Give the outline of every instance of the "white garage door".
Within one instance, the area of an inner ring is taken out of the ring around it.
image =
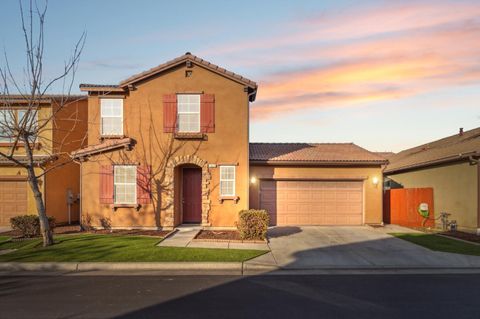
[[[359,181],[289,181],[262,180],[260,184],[260,205],[262,209],[266,209],[270,215],[272,225],[361,225],[363,222],[363,182]]]

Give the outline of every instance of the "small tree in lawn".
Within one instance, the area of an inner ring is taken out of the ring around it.
[[[51,133],[55,120],[60,113],[72,100],[70,94],[79,60],[85,41],[86,34],[84,32],[74,46],[71,57],[64,62],[62,71],[51,79],[44,79],[44,27],[47,8],[47,1],[40,7],[36,1],[30,0],[25,8],[20,0],[19,4],[25,48],[26,63],[23,70],[23,75],[20,79],[12,69],[6,54],[4,67],[0,67],[0,82],[2,93],[0,101],[0,138],[8,140],[8,151],[0,151],[0,158],[4,158],[16,165],[25,169],[27,173],[28,183],[34,195],[44,246],[53,245],[53,236],[49,225],[44,202],[39,183],[41,177],[54,169],[67,164],[71,160],[67,152],[61,151],[66,140],[65,138],[54,146]],[[51,111],[48,115],[43,114],[41,118],[37,115],[39,108],[49,97],[48,92],[54,85],[63,87],[58,97],[51,99],[52,106]],[[39,161],[35,154],[37,145],[53,145],[42,149],[43,160]],[[13,107],[18,100],[22,100],[22,111],[20,112]],[[37,167],[42,168],[41,172],[37,171]],[[67,137],[69,132],[64,132]],[[75,124],[71,130],[75,130]]]

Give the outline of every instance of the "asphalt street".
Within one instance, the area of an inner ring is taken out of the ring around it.
[[[22,276],[12,275],[0,277],[0,318],[234,318],[423,318],[456,318],[480,318],[480,275],[475,274],[459,275],[298,275],[228,276],[97,276],[83,275],[61,276]]]

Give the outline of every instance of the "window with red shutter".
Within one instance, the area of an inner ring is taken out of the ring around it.
[[[212,94],[201,94],[201,133],[215,133],[215,96]]]
[[[102,165],[100,168],[100,204],[113,204],[114,200],[114,186],[113,165]]]
[[[177,116],[177,98],[176,94],[168,94],[163,96],[163,118],[164,132],[168,132],[172,133],[175,132],[176,128]]]
[[[151,203],[151,166],[146,165],[142,165],[137,168],[137,204],[147,204]]]

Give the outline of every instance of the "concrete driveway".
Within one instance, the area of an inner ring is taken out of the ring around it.
[[[271,252],[247,262],[247,264],[271,266],[278,266],[289,269],[346,268],[440,268],[469,267],[480,267],[480,257],[438,252],[433,251],[391,236],[387,232],[412,232],[412,230],[396,226],[391,226],[383,228],[374,228],[367,226],[346,227],[338,226],[316,226],[294,227],[276,227],[269,230],[269,244]]]

